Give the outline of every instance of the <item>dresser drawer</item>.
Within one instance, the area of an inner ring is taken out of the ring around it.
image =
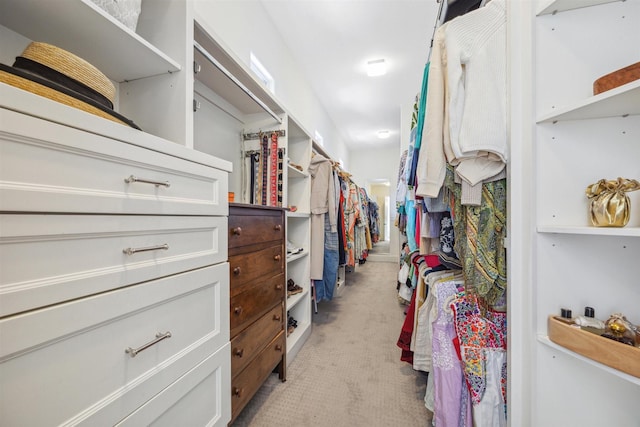
[[[0,411],[4,424],[26,426],[57,425],[63,423],[74,424],[86,421],[88,425],[113,425],[154,396],[229,341],[229,315],[226,303],[228,297],[228,266],[223,262],[217,266],[204,268],[30,312],[0,319]],[[98,417],[102,422],[91,422],[92,417]]]
[[[239,332],[263,314],[277,303],[282,301],[284,296],[284,275],[277,276],[260,280],[258,284],[230,298],[230,322],[231,336],[235,336]]]
[[[230,388],[229,345],[226,345],[192,369],[186,374],[116,425],[117,427],[162,426],[170,427],[183,426],[226,426],[231,417],[228,392]]]
[[[284,272],[284,257],[282,244],[247,253],[238,255],[229,256],[231,287],[236,287],[245,283],[279,274]]]
[[[229,218],[229,248],[235,248],[253,244],[274,241],[282,241],[284,238],[284,226],[282,217],[278,211],[278,216],[263,216],[231,215]]]
[[[231,391],[232,395],[232,418],[234,418],[244,407],[259,388],[273,370],[283,359],[286,350],[285,345],[286,336],[283,331],[271,342],[259,354],[241,373],[233,378]]]
[[[231,367],[234,374],[239,373],[258,353],[266,345],[280,332],[283,331],[284,320],[284,316],[282,304],[279,304],[252,324],[242,332],[232,339],[231,344]]]
[[[0,214],[0,255],[3,265],[0,271],[0,317],[19,312],[81,297],[225,261],[227,257],[227,217],[126,216],[84,215],[29,215]],[[137,251],[127,254],[126,250]]]
[[[229,174],[225,171],[163,153],[5,110],[0,109],[3,131],[0,135],[0,210],[48,212],[207,215],[228,215],[227,191]]]

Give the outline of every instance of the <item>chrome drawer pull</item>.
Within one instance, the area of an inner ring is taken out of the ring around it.
[[[156,187],[163,186],[169,189],[170,185],[171,184],[167,181],[163,182],[159,181],[147,180],[148,179],[139,178],[133,175],[132,175],[130,176],[124,180],[127,183],[131,183],[136,182],[152,184],[156,186]]]
[[[159,250],[166,250],[170,249],[168,244],[163,244],[161,245],[153,246],[149,247],[137,248],[129,248],[123,249],[123,253],[127,255],[132,255],[136,253],[141,252]]]
[[[170,331],[167,331],[165,334],[158,332],[156,335],[156,339],[153,340],[136,349],[129,347],[124,351],[133,358],[139,353],[154,345],[163,340],[171,337],[172,335]]]

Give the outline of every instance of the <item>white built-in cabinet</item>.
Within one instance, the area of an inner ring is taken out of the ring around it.
[[[136,33],[128,29],[89,0],[8,0],[0,2],[0,61],[10,66],[31,40],[51,43],[78,55],[99,68],[114,82],[118,93],[114,108],[143,128],[142,132],[0,83],[0,423],[4,426],[85,425],[95,426],[186,425],[226,426],[231,417],[229,318],[229,272],[227,249],[228,182],[233,163],[193,149],[193,14],[191,1],[145,1]]]
[[[623,312],[635,323],[640,323],[640,288],[638,264],[640,257],[640,194],[630,193],[632,211],[630,223],[625,228],[597,228],[590,225],[586,187],[600,179],[640,178],[640,81],[635,81],[593,97],[592,84],[598,77],[640,61],[640,2],[600,0],[584,1],[556,0],[555,1],[511,3],[510,20],[520,20],[520,28],[513,21],[510,54],[512,74],[523,80],[511,82],[512,139],[513,161],[511,167],[511,212],[517,215],[511,219],[509,255],[518,260],[510,264],[510,339],[511,365],[510,402],[519,410],[512,410],[511,425],[552,426],[636,426],[640,423],[636,407],[640,390],[640,380],[575,353],[551,342],[547,332],[547,318],[564,307],[572,309],[575,316],[582,314],[585,306],[593,306],[597,317],[605,319],[615,312]],[[528,315],[533,321],[528,328]]]
[[[287,339],[287,360],[290,364],[311,332],[309,163],[312,143],[311,136],[216,36],[207,19],[207,2],[172,0],[144,1],[135,33],[88,0],[3,0],[0,4],[0,62],[10,65],[31,41],[48,42],[74,53],[103,71],[117,87],[115,109],[144,129],[140,132],[0,83],[0,222],[0,396],[3,425],[84,424],[91,425],[226,425],[230,418],[229,283],[227,248],[228,191],[235,193],[235,202],[247,203],[244,151],[253,144],[242,135],[261,131],[284,130],[279,142],[285,150],[283,207],[296,206],[296,212],[287,212],[287,239],[305,251],[287,259],[287,275],[305,290],[287,300],[287,309],[299,325]],[[131,174],[160,184],[124,183]],[[145,348],[136,358],[124,350],[128,348]],[[149,249],[128,256],[126,248]],[[303,172],[288,165],[288,160],[303,167]]]
[[[287,337],[287,363],[291,363],[311,333],[311,307],[312,297],[310,275],[310,198],[311,179],[308,170],[311,157],[312,140],[310,135],[277,100],[232,53],[224,49],[223,42],[216,39],[215,30],[207,24],[206,5],[196,2],[194,39],[197,44],[194,50],[196,72],[194,88],[195,105],[194,124],[194,149],[202,151],[233,162],[233,172],[230,176],[229,192],[234,192],[235,203],[250,203],[247,191],[249,177],[246,152],[260,149],[259,140],[255,135],[263,132],[269,135],[271,131],[283,131],[278,140],[278,147],[284,148],[282,202],[282,208],[296,208],[286,212],[286,237],[295,247],[303,248],[303,252],[287,257],[285,276],[303,288],[303,292],[287,297],[287,314],[296,320],[298,326]],[[302,166],[301,171],[292,165]]]
[[[310,275],[310,246],[311,242],[310,229],[310,204],[311,178],[308,169],[311,157],[312,141],[308,133],[292,117],[287,116],[288,128],[286,157],[293,164],[301,167],[302,171],[290,164],[286,167],[285,178],[286,187],[285,198],[285,204],[289,207],[295,207],[294,211],[289,210],[286,214],[287,225],[286,230],[287,239],[294,247],[304,249],[300,253],[287,256],[287,279],[292,280],[303,289],[301,293],[289,296],[286,303],[287,314],[297,321],[297,326],[287,338],[287,362],[291,363],[311,333],[312,326],[311,302],[313,297],[312,293]]]

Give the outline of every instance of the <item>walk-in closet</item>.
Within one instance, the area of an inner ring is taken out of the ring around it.
[[[326,427],[359,426],[473,427],[640,426],[637,404],[640,393],[640,286],[635,265],[640,255],[640,0],[0,0],[0,427],[137,426]]]

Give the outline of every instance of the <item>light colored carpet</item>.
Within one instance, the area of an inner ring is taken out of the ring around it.
[[[288,368],[286,382],[281,383],[273,373],[236,420],[232,426],[268,427],[272,426],[295,427],[389,426],[420,427],[430,426],[431,414],[424,406],[423,398],[426,385],[426,374],[413,370],[409,364],[400,361],[401,351],[396,345],[404,318],[405,307],[398,302],[396,289],[397,263],[367,262],[346,275],[347,284],[341,296],[330,302],[321,302],[318,306],[318,314],[314,314],[312,335]]]

